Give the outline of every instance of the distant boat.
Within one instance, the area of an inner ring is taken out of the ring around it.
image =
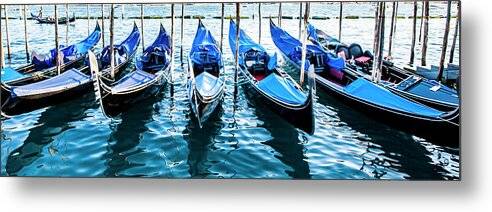
[[[240,29],[239,38],[239,69],[248,82],[245,87],[245,93],[252,93],[251,97],[260,99],[283,118],[287,120],[296,127],[310,134],[314,133],[313,96],[314,78],[309,78],[311,81],[308,93],[304,93],[299,85],[285,72],[277,67],[277,59],[276,54],[272,56],[260,45],[253,41],[244,31]],[[236,38],[237,26],[231,19],[229,30],[229,42],[233,54],[235,54],[236,44]]]
[[[35,20],[40,24],[55,24],[55,19],[53,16],[45,17],[44,17],[31,13],[31,18]],[[59,17],[58,20],[58,24],[66,24],[67,22],[67,17]],[[76,20],[74,12],[70,18],[69,16],[68,22],[70,23],[75,21]]]
[[[222,100],[223,98],[225,84],[224,73],[224,68],[222,58],[222,54],[219,49],[216,41],[209,30],[205,27],[200,18],[199,20],[197,31],[193,41],[191,50],[188,57],[188,70],[187,89],[188,97],[193,112],[201,127],[202,125],[216,109]]]
[[[456,90],[431,79],[437,78],[437,71],[434,78],[424,75],[419,71],[412,73],[397,67],[392,63],[388,61],[384,61],[381,85],[383,85],[391,91],[399,95],[419,102],[440,110],[447,111],[452,111],[459,107],[459,95]],[[364,51],[360,45],[355,43],[348,45],[344,44],[320,30],[309,24],[308,29],[309,38],[314,44],[336,53],[342,56],[346,59],[346,63],[348,67],[359,72],[367,78],[371,78],[372,68],[372,62],[373,58],[372,53],[368,51]]]
[[[78,69],[72,68],[58,75],[50,77],[46,79],[32,83],[16,86],[2,84],[1,88],[2,96],[7,96],[6,100],[2,99],[2,113],[8,115],[13,115],[31,111],[40,108],[68,100],[79,96],[88,92],[92,87],[92,82],[94,78],[91,74],[88,66],[83,66]],[[129,64],[131,58],[135,55],[140,39],[140,33],[138,28],[135,23],[133,29],[127,38],[118,45],[114,45],[115,57],[115,64],[114,71],[116,75]],[[99,67],[103,69],[102,73],[105,78],[108,78],[110,73],[110,46],[106,46],[99,56]]]
[[[172,64],[172,46],[171,40],[161,23],[159,34],[153,43],[145,49],[143,55],[137,58],[135,64],[135,70],[126,75],[116,82],[108,85],[100,76],[98,69],[92,70],[96,72],[98,89],[94,89],[99,92],[96,96],[101,97],[102,108],[106,115],[115,116],[119,114],[128,107],[144,99],[157,94],[162,88],[170,74]],[[91,67],[97,67],[97,64],[93,66]]]
[[[393,93],[384,87],[366,79],[352,70],[345,68],[344,60],[338,57],[316,45],[307,45],[307,53],[308,63],[315,66],[317,84],[319,85],[330,94],[356,109],[398,128],[405,130],[425,138],[438,139],[437,141],[452,145],[458,144],[459,139],[459,109],[449,112],[444,112],[410,100]],[[301,42],[293,37],[270,21],[271,36],[276,46],[283,54],[287,61],[297,67],[300,67],[300,60]]]

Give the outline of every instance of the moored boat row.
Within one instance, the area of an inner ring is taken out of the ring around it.
[[[391,73],[378,84],[367,79],[371,70],[364,70],[365,64],[359,61],[370,63],[371,56],[366,54],[367,58],[343,57],[339,54],[343,49],[333,49],[324,41],[329,40],[322,31],[315,29],[311,35],[311,43],[302,48],[304,44],[270,21],[271,39],[287,61],[300,71],[307,73],[308,85],[306,90],[277,64],[277,55],[267,52],[265,48],[251,39],[232,19],[229,28],[229,44],[233,53],[238,52],[237,67],[242,79],[245,92],[251,100],[259,99],[292,125],[310,134],[314,133],[315,127],[314,104],[316,83],[328,93],[356,109],[367,113],[377,119],[422,137],[429,138],[446,136],[452,143],[459,141],[459,105],[454,100],[454,90],[421,77],[405,72],[397,73],[406,76],[398,82],[393,79]],[[85,40],[69,47],[61,48],[62,55],[52,50],[50,56],[43,59],[37,56],[29,70],[21,68],[16,70],[10,68],[2,70],[2,113],[8,116],[26,112],[77,97],[93,89],[105,115],[115,117],[140,101],[161,91],[173,72],[173,41],[161,24],[158,35],[154,42],[145,49],[142,55],[134,59],[141,36],[138,27],[134,25],[132,31],[125,40],[112,48],[108,46],[96,55],[90,49],[97,44],[101,35],[99,27]],[[225,94],[225,68],[222,53],[217,42],[200,19],[188,58],[188,65],[186,86],[188,98],[193,116],[201,126],[206,124],[208,117],[215,113]],[[56,57],[63,57],[65,66],[60,66],[61,73],[56,74]],[[13,73],[8,81],[4,81],[4,70]],[[133,59],[136,67],[124,72]],[[42,77],[32,73],[43,73]]]

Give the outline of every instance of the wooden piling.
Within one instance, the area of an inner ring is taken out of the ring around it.
[[[183,61],[183,44],[184,28],[184,12],[185,6],[184,8],[184,3],[182,3],[181,6],[181,20],[180,37],[180,45],[181,43],[180,52],[180,58],[181,64],[185,63]]]
[[[384,42],[385,20],[385,2],[380,2],[379,1],[377,10],[378,10],[376,18],[377,25],[375,33],[374,46],[376,47],[375,52],[373,65],[372,78],[373,82],[378,83],[379,83],[381,77],[383,60]]]
[[[428,44],[428,40],[429,20],[429,0],[426,0],[424,6],[424,15],[423,34],[422,51],[421,64],[422,66],[426,66],[426,57]]]
[[[342,2],[340,2],[339,11],[339,33],[338,40],[341,41],[342,26],[343,12],[343,6]]]
[[[111,76],[113,80],[115,77],[115,64],[114,45],[114,23],[114,4],[111,4],[110,13],[110,26],[109,30],[110,42],[110,66]]]
[[[171,98],[174,94],[174,86],[173,81],[174,83],[173,75],[174,65],[175,39],[175,4],[171,4],[171,67],[169,75],[170,87],[170,92]]]
[[[104,10],[104,4],[101,4],[101,28],[102,42],[102,46],[104,49],[105,45],[105,28],[104,21],[105,23]]]
[[[303,19],[302,14],[303,6],[303,2],[300,2],[299,5],[299,21],[298,26],[299,24],[298,28],[299,32],[298,39],[301,40],[302,34],[302,23]]]
[[[310,4],[311,3],[307,2],[305,4],[305,9],[304,16],[303,21],[304,19],[304,26],[302,36],[302,48],[301,57],[300,76],[300,85],[302,86],[304,81],[305,69],[306,68],[305,66],[307,47],[307,40],[308,34],[307,36],[308,25],[308,21],[310,10]]]
[[[8,25],[9,17],[7,11],[8,10],[7,5],[4,5],[4,9],[5,23],[5,34],[6,38],[7,54],[7,58],[10,59],[11,59],[11,51],[10,44],[9,29]]]
[[[145,51],[144,36],[144,4],[141,4],[140,7],[140,13],[141,19],[140,17],[141,27],[141,31],[142,51],[143,52]]]
[[[398,2],[393,2],[392,5],[392,15],[390,32],[389,37],[388,54],[388,59],[391,59],[392,55],[391,57],[392,50],[393,38],[396,28],[396,25],[398,9]]]
[[[26,60],[28,64],[30,62],[29,47],[28,39],[27,28],[27,24],[26,9],[26,5],[23,5],[23,16],[24,32],[25,48],[26,56]]]
[[[39,16],[42,17],[43,15],[43,6],[41,5],[40,7]]]
[[[461,3],[459,0],[457,3],[457,16],[456,21],[455,28],[452,45],[450,51],[449,59],[449,63],[453,63],[454,57],[454,53],[456,46],[457,36],[459,32],[460,27],[461,15]]]
[[[258,43],[261,44],[262,24],[262,20],[261,7],[261,3],[258,3],[258,16],[259,24],[258,29],[259,27],[258,32]]]
[[[420,25],[419,38],[419,42],[420,44],[422,40],[423,26],[425,12],[424,14],[425,3],[426,4],[425,0],[422,1],[421,12]]]
[[[437,81],[441,82],[442,80],[444,69],[444,63],[446,55],[447,49],[449,32],[451,15],[451,0],[448,0],[447,3],[447,12],[446,21],[443,39],[442,49],[439,66],[439,70],[437,78]]]
[[[239,45],[240,27],[240,3],[236,3],[236,36],[235,55],[235,63],[234,82],[234,96],[236,97],[237,92],[238,88],[238,78],[239,60]]]
[[[58,38],[59,40],[58,31],[58,13],[57,6],[55,3],[54,7],[54,11],[55,29],[55,37],[56,55],[56,65],[58,76],[61,72],[61,68],[60,70],[61,61],[60,60],[61,58],[59,46],[59,43]]]
[[[69,5],[67,4],[65,4],[65,8],[66,22],[65,21],[66,27],[66,36],[65,43],[68,47],[69,43],[68,45],[69,39],[69,18],[70,20],[69,15]],[[58,21],[57,19],[56,21]]]
[[[412,35],[412,39],[410,56],[410,60],[409,64],[412,65],[414,64],[415,52],[416,35],[416,31],[417,13],[418,8],[417,1],[418,0],[414,0],[413,15]]]
[[[90,20],[89,15],[90,17],[89,12],[89,4],[86,4],[86,8],[87,24],[87,34],[90,35]]]
[[[125,4],[122,4],[121,7],[121,19],[124,19],[125,18],[124,14],[125,16]]]
[[[4,59],[3,44],[3,33],[0,32],[0,69],[3,69],[5,65]],[[0,4],[0,31],[2,31],[2,23],[1,18],[2,20],[2,16],[1,9],[2,11],[2,7]]]
[[[224,3],[221,3],[221,27],[220,44],[220,50],[222,53],[223,49],[223,42],[224,26],[224,18],[225,12],[224,7]]]
[[[278,26],[281,27],[282,19],[282,4],[280,1],[278,11]]]

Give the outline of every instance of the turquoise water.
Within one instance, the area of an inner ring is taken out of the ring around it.
[[[168,86],[160,96],[141,103],[116,119],[105,119],[91,93],[76,100],[2,120],[1,145],[1,175],[8,176],[129,177],[196,178],[284,178],[342,179],[459,179],[459,149],[440,146],[435,143],[395,129],[388,125],[373,120],[330,97],[321,90],[317,92],[315,108],[316,128],[313,136],[294,128],[259,102],[248,99],[240,86],[237,102],[233,98],[233,84],[234,60],[227,41],[228,21],[224,23],[224,58],[226,62],[227,81],[226,94],[219,113],[210,119],[202,129],[192,120],[185,90],[186,65],[181,66],[178,62],[173,73],[176,80],[172,96]],[[357,42],[369,50],[372,46],[374,19],[343,19],[342,40],[347,43]],[[398,19],[397,31],[393,48],[394,61],[398,64],[405,64],[409,57],[412,19]],[[44,53],[54,45],[54,25],[38,25],[29,19],[28,23],[30,48]],[[212,32],[216,38],[220,39],[220,20],[211,17],[220,16],[220,4],[203,4],[199,5],[186,5],[185,15],[205,15],[204,23]],[[25,62],[22,20],[10,19],[9,24],[12,58],[6,65],[18,66]],[[430,19],[428,60],[429,64],[437,64],[440,54],[445,19]],[[125,5],[126,19],[115,19],[115,42],[121,41],[130,31],[133,20],[127,17],[139,16],[140,6]],[[251,37],[256,38],[258,34],[258,19],[255,14],[258,6],[251,4],[242,6],[242,15],[250,17],[241,21],[241,26]],[[159,21],[169,30],[170,19],[144,19],[144,42],[146,46],[157,36]],[[76,42],[88,34],[87,20],[80,19],[68,26],[68,43]],[[370,3],[348,4],[344,7],[346,15],[371,16],[375,10]],[[198,21],[193,19],[184,19],[183,49],[184,55],[188,52]],[[317,3],[312,5],[312,16],[338,16],[338,4]],[[312,20],[313,24],[326,31],[338,36],[338,19]],[[145,10],[146,15],[170,16],[169,5],[148,5]],[[270,38],[267,19],[262,19],[262,30],[261,43],[270,51],[276,50]],[[283,19],[281,26],[294,35],[298,35],[298,20]],[[283,15],[298,16],[298,4],[283,4]],[[263,16],[277,16],[277,4],[266,4],[262,6]],[[434,3],[431,8],[431,15],[445,15],[445,4]],[[180,59],[179,20],[176,20],[176,60]],[[412,4],[400,4],[400,15],[409,16],[412,12]],[[86,16],[85,6],[71,6],[78,16]],[[60,43],[65,44],[66,26],[60,25]],[[281,60],[280,65],[297,78],[294,70]],[[235,14],[233,5],[226,5],[226,16]],[[94,16],[100,14],[99,6],[93,5],[90,10]],[[11,6],[9,16],[18,17],[17,7]],[[50,7],[44,6],[45,14],[50,14]],[[95,20],[90,20],[90,30],[95,26]],[[121,15],[122,7],[118,7],[115,13]],[[175,14],[181,14],[179,5]],[[110,39],[106,30],[106,43]]]

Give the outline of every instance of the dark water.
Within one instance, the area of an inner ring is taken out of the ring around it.
[[[318,89],[315,107],[316,128],[313,136],[294,128],[259,102],[246,98],[241,86],[235,102],[233,96],[233,59],[228,42],[224,39],[224,57],[226,64],[227,79],[226,94],[218,112],[200,129],[191,116],[185,88],[185,67],[177,63],[173,73],[176,80],[172,96],[169,86],[158,96],[141,103],[116,119],[108,119],[103,116],[92,94],[86,94],[83,98],[2,120],[1,145],[1,174],[5,176],[40,176],[101,177],[105,176],[183,178],[259,178],[344,179],[459,179],[459,150],[438,145],[373,120],[337,101]],[[367,48],[372,48],[373,19],[344,19],[342,37],[347,42],[358,42]],[[54,45],[53,25],[38,25],[28,20],[30,48],[42,53]],[[411,19],[399,19],[393,52],[396,63],[403,64],[408,60],[411,31]],[[23,29],[21,20],[10,20],[11,45],[13,57],[7,65],[18,66],[24,62]],[[431,19],[428,57],[430,64],[437,64],[439,56],[445,19]],[[146,19],[144,23],[146,45],[157,36],[159,21],[169,30],[170,20]],[[209,17],[221,13],[217,4],[187,6],[185,14],[201,14]],[[82,19],[69,26],[69,43],[82,39],[87,33],[87,21]],[[184,23],[184,54],[188,52],[198,21],[186,19]],[[120,41],[130,32],[132,19],[117,19],[115,23],[115,41]],[[372,4],[352,4],[346,7],[347,15],[373,15]],[[313,4],[312,15],[336,15],[338,11],[336,4]],[[338,19],[311,21],[320,28],[338,36]],[[258,18],[241,20],[242,27],[254,38],[258,35]],[[262,20],[262,43],[268,50],[276,51],[270,38],[267,19]],[[203,23],[220,39],[220,19],[205,18]],[[154,5],[146,9],[146,13],[169,15],[169,6]],[[294,35],[298,34],[298,20],[283,20],[282,26]],[[284,4],[284,15],[298,15],[298,4]],[[263,5],[263,15],[276,14],[276,5]],[[444,4],[435,3],[431,14],[445,14]],[[251,16],[256,9],[255,5],[245,5],[242,13]],[[139,7],[127,5],[124,11],[128,14],[139,14]],[[411,5],[405,4],[399,6],[402,14],[411,14]],[[281,60],[281,65],[297,79],[299,75]],[[60,25],[61,44],[65,43],[65,25]],[[178,47],[175,56],[179,62],[179,19],[176,37]],[[85,7],[74,7],[79,16],[85,15]],[[233,7],[228,4],[226,14],[233,14]],[[225,22],[224,38],[228,36],[228,22]],[[11,16],[18,15],[12,7]],[[95,21],[91,19],[90,28],[94,27]]]

